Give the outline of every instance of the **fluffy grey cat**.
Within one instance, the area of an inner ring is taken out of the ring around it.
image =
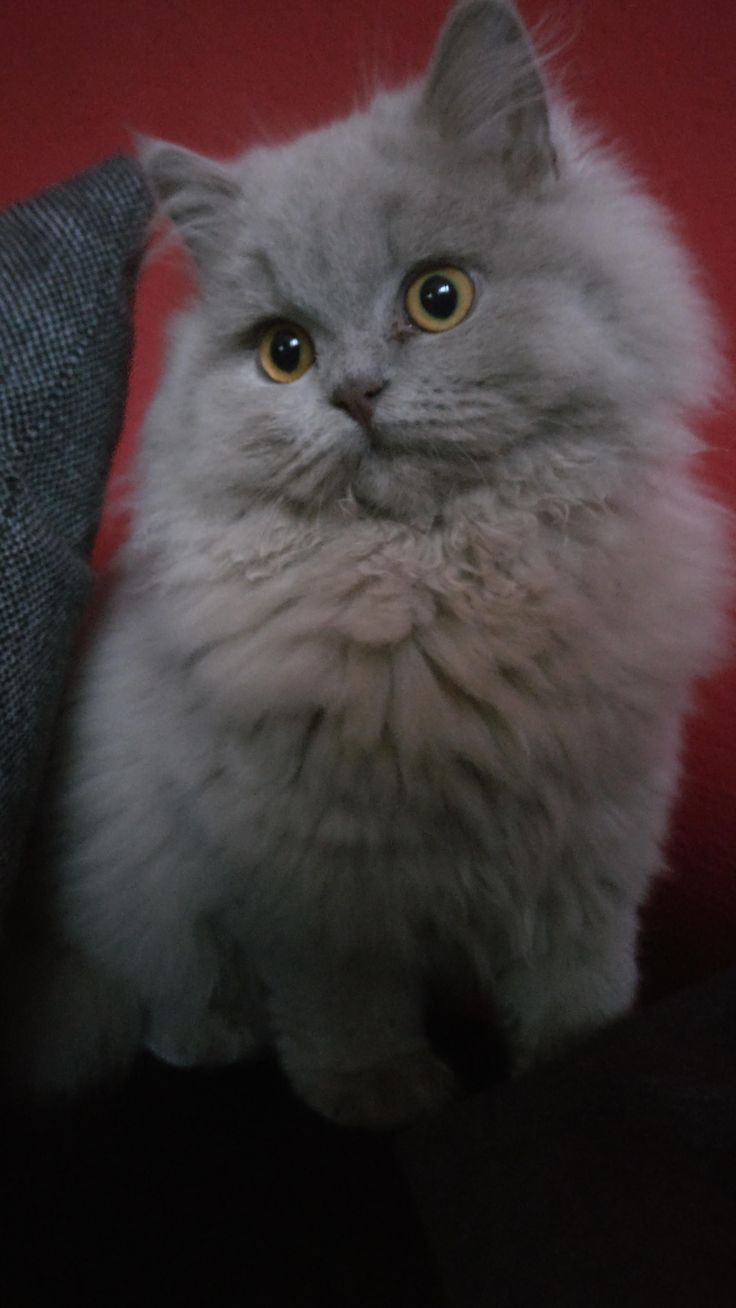
[[[223,165],[168,143],[148,142],[142,153],[154,191],[196,260],[201,292],[179,318],[140,454],[134,523],[116,591],[83,669],[65,743],[52,903],[64,960],[36,1013],[32,1070],[37,1083],[67,1087],[128,1061],[142,1045],[178,1066],[231,1061],[271,1045],[302,1098],[328,1117],[355,1124],[393,1124],[438,1107],[452,1092],[453,1077],[424,1034],[424,995],[429,980],[471,974],[498,1014],[517,1068],[625,1011],[636,989],[637,912],[656,871],[677,776],[680,727],[693,677],[710,668],[721,635],[723,516],[688,475],[697,444],[685,415],[710,400],[718,371],[711,320],[665,216],[543,85],[538,63],[511,3],[470,0],[451,11],[426,79],[326,129]]]

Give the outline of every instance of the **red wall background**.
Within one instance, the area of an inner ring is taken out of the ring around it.
[[[5,4],[0,19],[0,205],[22,198],[121,149],[129,149],[132,129],[169,138],[225,156],[266,135],[279,138],[346,112],[377,77],[392,83],[422,68],[450,0],[265,0],[30,0]],[[727,0],[519,0],[527,21],[539,23],[559,53],[555,66],[582,109],[618,141],[655,194],[675,209],[731,333],[732,358],[736,327],[736,3]],[[673,825],[670,878],[655,894],[643,939],[646,991],[650,996],[736,960],[736,666],[703,688],[702,712],[689,729],[685,784]],[[159,368],[163,316],[182,285],[176,263],[145,268],[138,298],[138,334],[126,426],[115,468],[124,471]],[[736,420],[732,409],[715,416],[706,429],[710,449],[702,473],[736,508]],[[108,510],[97,546],[98,562],[108,558],[125,525]]]

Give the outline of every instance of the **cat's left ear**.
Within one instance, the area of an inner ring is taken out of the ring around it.
[[[225,224],[241,192],[232,168],[188,149],[165,141],[138,136],[137,143],[139,159],[161,211],[174,223],[179,235],[201,269],[205,268],[211,256],[220,248]]]
[[[423,91],[422,110],[446,138],[469,155],[493,158],[515,190],[531,189],[556,173],[556,157],[550,138],[546,94],[533,47],[511,0],[465,0],[453,9],[440,35]]]

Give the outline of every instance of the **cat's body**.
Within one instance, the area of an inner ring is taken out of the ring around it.
[[[676,780],[680,724],[692,678],[709,667],[718,642],[723,548],[722,516],[688,478],[694,443],[682,414],[707,398],[714,376],[709,320],[663,217],[558,108],[549,120],[527,44],[508,5],[466,3],[452,17],[426,85],[380,99],[369,113],[225,169],[161,144],[150,149],[147,163],[162,200],[192,246],[205,292],[178,323],[168,373],[147,425],[136,514],[120,582],[82,674],[65,746],[56,898],[59,933],[107,993],[100,1012],[122,1011],[118,1059],[142,1042],[173,1062],[227,1061],[271,1042],[299,1092],[329,1116],[355,1122],[397,1122],[442,1101],[452,1079],[423,1034],[424,990],[431,975],[469,966],[500,1017],[518,1066],[626,1009],[635,990],[637,912],[656,871]],[[464,269],[474,285],[472,309],[452,330],[418,330],[406,317],[408,278],[436,267]],[[309,329],[317,364],[290,385],[279,385],[258,366],[259,323],[287,320]]]

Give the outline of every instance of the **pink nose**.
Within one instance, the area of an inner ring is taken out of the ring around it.
[[[334,389],[330,400],[335,406],[345,410],[357,422],[364,427],[368,427],[372,421],[374,410],[373,401],[384,388],[386,383],[381,379],[365,377],[349,378]]]

